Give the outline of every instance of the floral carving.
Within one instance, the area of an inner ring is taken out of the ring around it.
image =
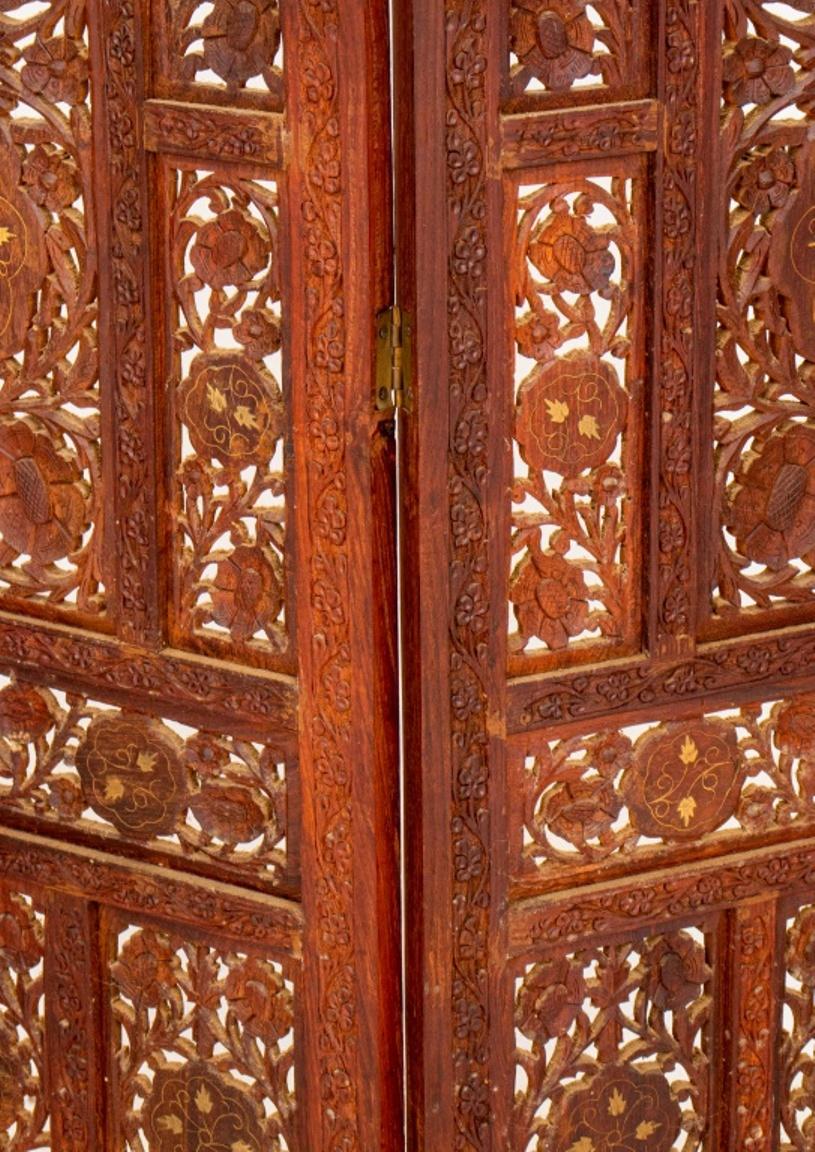
[[[561,94],[577,88],[615,87],[640,80],[646,27],[640,8],[631,0],[597,0],[591,5],[585,0],[512,0],[509,24],[509,43],[511,55],[510,84],[513,95],[518,96],[541,89],[548,94]]]
[[[155,1076],[151,1093],[145,1105],[145,1130],[151,1152],[178,1152],[179,1148],[206,1149],[215,1152],[262,1152],[263,1134],[255,1105],[244,1087],[221,1076],[200,1062],[192,1062],[181,1067],[173,1066],[161,1070]]]
[[[30,91],[52,102],[62,102],[70,104],[80,104],[85,100],[88,90],[88,76],[87,53],[84,43],[64,37],[55,37],[44,39],[38,36],[32,45],[24,50],[23,57],[25,64],[21,71],[21,77],[24,84]]]
[[[523,983],[516,1004],[516,1025],[524,1035],[542,1044],[551,1038],[565,1035],[573,1024],[586,995],[586,987],[581,967],[566,957],[536,965]]]
[[[669,933],[654,940],[649,952],[649,976],[648,993],[657,1008],[674,1012],[683,1010],[702,994],[704,986],[711,977],[711,970],[706,961],[705,949],[694,937],[686,933]]]
[[[11,684],[0,691],[0,736],[16,742],[24,742],[40,738],[54,726],[56,713],[52,698],[46,691],[29,686]]]
[[[260,657],[279,662],[286,649],[284,556],[286,543],[285,478],[282,458],[287,418],[275,360],[281,346],[280,287],[277,241],[277,195],[267,184],[239,181],[228,187],[213,175],[177,173],[177,202],[172,224],[175,264],[173,288],[178,309],[177,368],[181,377],[176,402],[178,421],[188,435],[194,455],[182,449],[176,481],[177,558],[176,605],[177,625],[184,642],[218,654]],[[218,332],[225,329],[243,351],[224,350]],[[180,350],[193,347],[199,353],[181,370]],[[201,290],[209,288],[209,304],[204,307]]]
[[[511,674],[523,674],[555,663],[554,655],[581,644],[586,658],[597,651],[597,643],[622,644],[632,639],[637,625],[632,569],[623,562],[623,547],[633,556],[639,546],[627,492],[635,481],[636,454],[629,451],[636,434],[630,424],[632,404],[627,375],[632,343],[636,338],[640,306],[626,272],[634,266],[631,186],[614,179],[609,193],[594,181],[576,179],[571,185],[548,185],[519,200],[516,280],[516,333],[519,382],[516,389],[515,440],[527,474],[516,475],[513,491],[513,563],[509,589],[518,629],[509,636]]]
[[[0,133],[0,357],[6,358],[22,349],[33,316],[37,292],[48,270],[44,254],[44,220],[41,212],[24,189],[19,152],[12,145],[5,133]]]
[[[187,783],[180,755],[180,744],[171,731],[157,722],[121,714],[94,718],[76,754],[76,764],[88,801],[95,810],[121,832],[141,838],[166,834],[172,831],[181,809],[186,807]]]
[[[734,534],[739,553],[776,571],[782,568],[794,557],[804,556],[815,547],[815,429],[798,425],[772,434],[761,441],[741,462],[728,495],[725,524]]]
[[[582,1152],[616,1152],[623,1149],[641,1149],[645,1152],[669,1152],[680,1130],[680,1109],[672,1095],[668,1080],[660,1073],[644,1073],[634,1067],[612,1067],[604,1069],[568,1093],[565,1097],[557,1124],[553,1147],[557,1152],[570,1152],[577,1147]]]
[[[758,154],[752,162],[742,170],[735,192],[735,197],[740,205],[750,212],[760,216],[785,205],[795,184],[795,166],[786,150],[775,148],[764,154]]]
[[[536,368],[519,390],[516,435],[524,461],[534,469],[547,469],[569,476],[596,467],[608,459],[622,429],[627,407],[627,398],[619,385],[616,371],[611,365],[593,357],[580,354],[570,354],[543,366]]]
[[[785,1152],[806,1148],[812,1129],[812,1100],[815,1087],[815,1063],[812,1056],[812,1045],[815,1038],[815,1015],[813,1011],[813,995],[815,991],[815,907],[806,903],[788,916],[784,970],[783,1015],[773,1003],[774,1048],[779,1064],[778,1089],[781,1131],[774,1131],[774,1146]]]
[[[50,1109],[46,1076],[44,1044],[45,1021],[43,999],[44,919],[41,908],[28,895],[0,887],[0,997],[0,1137],[11,1152],[48,1147],[49,1134],[46,1130]]]
[[[280,47],[280,17],[277,0],[216,0],[213,10],[202,25],[205,64],[232,88],[241,87],[251,78],[260,74],[271,67]]]
[[[87,520],[85,493],[80,472],[75,463],[64,451],[60,451],[46,434],[35,429],[31,423],[20,420],[14,423],[0,423],[0,535],[4,543],[18,553],[30,556],[34,564],[43,565],[65,556],[79,548]]]
[[[734,810],[741,783],[735,734],[724,725],[708,722],[704,725],[669,725],[646,738],[638,745],[635,759],[623,778],[622,791],[628,805],[632,821],[642,834],[668,840],[695,839],[724,823]]]
[[[725,99],[733,104],[766,104],[774,97],[786,94],[794,85],[794,74],[790,64],[792,56],[791,50],[785,45],[753,37],[746,37],[725,54],[723,74]]]
[[[564,649],[571,637],[581,634],[587,626],[589,592],[581,572],[557,554],[549,555],[538,552],[531,552],[526,555],[513,573],[510,586],[510,600],[513,605],[518,623],[518,639],[522,643],[534,636],[540,637],[553,650]]]

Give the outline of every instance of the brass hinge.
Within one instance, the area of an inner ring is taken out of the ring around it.
[[[375,405],[378,412],[391,412],[400,407],[409,411],[411,398],[412,330],[409,316],[397,306],[392,306],[377,315],[377,360]]]

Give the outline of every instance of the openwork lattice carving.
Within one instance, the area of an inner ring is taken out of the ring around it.
[[[48,1104],[44,1076],[44,1031],[43,980],[44,928],[42,911],[32,899],[0,887],[0,1144],[5,1152],[32,1152],[50,1147]]]
[[[160,7],[164,34],[156,36],[155,48],[158,54],[158,87],[165,94],[183,95],[185,99],[227,102],[232,105],[248,102],[281,107],[283,103],[282,45],[279,0],[164,0]]]
[[[221,177],[191,170],[174,171],[175,193],[171,227],[174,301],[177,307],[174,374],[180,465],[177,473],[175,603],[180,635],[212,650],[251,659],[279,655],[286,649],[285,610],[285,503],[284,452],[285,412],[280,383],[281,338],[277,195],[274,183],[236,179],[227,185]]]
[[[529,92],[542,92],[555,95],[575,90],[615,89],[637,81],[641,75],[645,54],[640,46],[645,24],[645,5],[638,0],[530,0],[513,0],[510,9],[510,93],[514,96]]]
[[[280,883],[286,870],[286,779],[283,765],[262,745],[103,706],[84,697],[8,682],[0,692],[0,815],[16,813],[96,835],[115,836],[134,845],[144,845],[229,871],[240,868],[240,875]]]
[[[613,729],[552,742],[542,754],[528,758],[520,770],[521,810],[517,840],[521,872],[542,880],[566,883],[579,865],[591,869],[614,864],[630,869],[635,862],[644,865],[672,853],[717,844],[722,851],[733,849],[751,836],[766,835],[796,826],[802,833],[815,826],[815,697],[804,696],[790,702],[746,706],[736,712],[723,712],[686,720]]]
[[[100,468],[97,363],[97,246],[94,215],[94,168],[91,154],[87,32],[84,3],[58,0],[52,4],[5,8],[0,69],[0,593],[7,601],[21,598],[65,606],[93,618],[103,611],[102,519],[99,498]]]
[[[126,928],[118,934],[116,958],[111,969],[111,1010],[115,1051],[113,1094],[118,1103],[121,1146],[133,1152],[175,1152],[179,1149],[211,1149],[215,1152],[293,1152],[298,1147],[294,1118],[293,1052],[294,988],[292,977],[279,963],[240,950],[187,941],[154,927]]]
[[[621,176],[579,179],[531,190],[520,198],[515,262],[517,317],[516,477],[513,489],[513,569],[510,583],[512,667],[518,671],[528,668],[527,657],[553,655],[568,649],[593,649],[633,642],[636,628],[635,560],[639,544],[634,501],[638,462],[635,404],[639,394],[640,301],[633,285],[640,258],[633,213],[641,209],[639,180]]]
[[[815,77],[810,66],[813,40],[811,3],[799,0],[783,5],[735,1],[726,7],[723,105],[722,162],[726,183],[720,246],[718,373],[715,406],[716,467],[714,523],[720,523],[714,579],[714,610],[721,615],[810,601],[815,587],[812,566],[815,555],[815,342],[812,316],[815,303],[815,200],[815,152],[807,119],[815,93]]]
[[[815,1095],[813,1089],[815,1078],[815,907],[805,904],[787,923],[783,1029],[780,1047],[780,1102],[781,1130],[778,1148],[805,1152],[811,1143],[813,1125],[815,1121]]]
[[[549,957],[528,965],[516,981],[515,1015],[516,1043],[516,1089],[512,1148],[520,1152],[612,1152],[618,1149],[640,1149],[644,1152],[691,1152],[702,1147],[709,1115],[709,1045],[711,960],[704,932],[696,926],[621,944],[612,944]]]

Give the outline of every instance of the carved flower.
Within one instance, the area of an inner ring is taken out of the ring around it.
[[[0,888],[0,958],[6,958],[4,966],[26,970],[31,969],[39,963],[43,954],[43,944],[42,929],[31,907],[23,897],[12,894],[4,888]]]
[[[111,974],[119,990],[132,1001],[150,1007],[159,1006],[166,998],[169,990],[174,986],[179,963],[176,954],[164,937],[149,928],[145,928],[126,941],[116,962],[112,965]]]
[[[627,409],[627,397],[618,382],[617,374],[613,366],[590,354],[572,353],[546,365],[537,365],[521,386],[518,393],[515,436],[524,460],[531,468],[554,471],[566,476],[573,476],[604,463],[610,455],[621,432]]]
[[[188,428],[194,449],[200,457],[217,460],[226,467],[244,467],[250,464],[267,465],[283,432],[285,413],[280,389],[272,376],[240,355],[224,353],[212,356],[199,356],[191,363],[189,375],[180,388],[180,402],[182,417]]]
[[[647,982],[647,991],[655,1006],[661,1010],[677,1011],[684,1008],[699,997],[705,983],[709,980],[711,973],[706,961],[704,947],[688,933],[680,931],[661,936],[652,941],[647,952],[648,975]]]
[[[23,57],[26,62],[21,74],[24,85],[32,92],[42,96],[50,102],[60,102],[76,105],[84,103],[88,90],[88,65],[83,42],[63,37],[56,37],[44,40],[38,36],[32,45],[24,50]]]
[[[50,695],[43,690],[27,685],[13,684],[0,691],[0,737],[21,742],[35,740],[44,735],[54,724],[54,705]]]
[[[58,213],[74,202],[80,193],[80,185],[76,163],[68,154],[49,145],[37,145],[28,156],[23,166],[22,176],[29,195],[36,204],[52,212]]]
[[[156,720],[122,713],[105,713],[95,717],[76,753],[75,762],[88,802],[96,812],[124,834],[141,838],[169,834],[187,805],[187,779],[180,753],[181,742],[170,729]]]
[[[808,987],[815,987],[815,907],[809,906],[800,910],[789,932],[786,957],[788,970],[795,978]]]
[[[221,213],[215,218],[201,225],[190,253],[190,260],[197,275],[204,283],[215,289],[222,289],[230,285],[237,286],[247,283],[265,267],[268,261],[267,243],[259,222],[242,209],[233,207]]]
[[[775,97],[787,93],[794,85],[794,74],[790,65],[792,54],[789,48],[784,45],[753,37],[745,37],[730,50],[725,57],[723,75],[726,101],[735,105],[764,105]]]
[[[267,1146],[255,1103],[246,1087],[220,1074],[201,1062],[196,1061],[185,1064],[164,1067],[155,1074],[151,1091],[144,1107],[144,1127],[150,1152],[179,1152],[186,1149],[210,1152],[260,1152]]]
[[[732,815],[740,792],[742,776],[736,739],[733,729],[722,723],[707,720],[695,723],[666,725],[647,733],[637,744],[634,760],[622,779],[621,790],[628,806],[632,824],[641,834],[667,840],[695,839],[716,829]]]
[[[230,632],[236,641],[247,641],[260,632],[270,634],[282,608],[284,591],[279,562],[273,554],[261,548],[246,545],[239,547],[218,564],[211,594],[212,604],[212,616],[216,623]]]
[[[554,91],[567,90],[576,80],[584,78],[594,70],[595,64],[593,53],[595,32],[585,10],[585,0],[515,0],[512,11],[511,26],[511,47],[521,63],[546,87]]]
[[[0,128],[0,360],[23,349],[30,328],[36,302],[36,294],[48,270],[44,236],[44,216],[23,187],[20,152],[13,144],[6,130]]]
[[[529,242],[528,255],[534,266],[553,286],[558,293],[569,292],[581,295],[589,295],[607,288],[615,268],[615,258],[610,249],[609,237],[601,231],[595,230],[585,218],[588,206],[579,201],[580,211],[571,212],[565,200],[559,199],[553,206],[551,215],[537,224]]]
[[[744,208],[758,216],[764,215],[772,209],[779,209],[785,204],[796,181],[796,170],[793,162],[786,150],[776,148],[758,157],[752,162],[744,166],[735,189],[735,198]]]
[[[235,338],[245,349],[247,355],[255,359],[260,359],[278,351],[281,346],[280,320],[268,309],[257,308],[244,310],[239,322],[234,329]]]
[[[565,1091],[555,1124],[551,1152],[646,1152],[670,1152],[680,1131],[681,1111],[668,1082],[661,1072],[642,1072],[630,1065],[609,1065],[590,1077],[584,1077],[576,1086]]]
[[[203,23],[204,59],[206,66],[218,75],[227,85],[241,87],[250,79],[272,66],[280,44],[280,19],[277,0],[217,0],[212,11]]]
[[[735,534],[738,551],[753,561],[764,564],[772,570],[780,570],[791,558],[803,556],[815,546],[815,429],[806,426],[797,425],[785,431],[773,432],[747,456],[728,491],[728,504],[725,511],[727,527]]]
[[[585,848],[587,842],[602,836],[610,829],[620,812],[622,804],[612,782],[595,777],[587,779],[561,783],[551,790],[544,802],[541,814],[546,825],[553,834],[567,841],[580,850]]]
[[[232,968],[226,981],[226,994],[230,1007],[250,1035],[258,1038],[268,1045],[276,1044],[289,1033],[293,1025],[293,1011],[292,994],[281,973],[270,964],[254,958],[249,958],[238,967]]]
[[[525,1036],[539,1044],[545,1044],[548,1039],[565,1035],[575,1020],[586,995],[586,987],[580,966],[564,957],[536,964],[524,978],[516,1002],[516,1025]]]
[[[521,354],[529,359],[546,360],[550,358],[558,346],[559,340],[560,321],[554,313],[544,311],[528,313],[519,324],[516,331],[516,338]]]
[[[262,803],[262,797],[239,785],[220,783],[203,785],[190,802],[190,809],[206,835],[227,844],[249,843],[262,834],[267,827],[269,817],[268,806]]]
[[[87,511],[81,474],[74,460],[46,435],[35,431],[29,421],[0,422],[0,534],[4,542],[18,553],[29,555],[37,564],[45,564],[66,556],[80,547],[83,532],[87,524]]]
[[[589,592],[580,569],[570,564],[560,555],[548,555],[535,552],[525,555],[513,574],[510,583],[510,600],[514,606],[520,636],[523,642],[536,635],[552,649],[565,648],[570,638],[579,635],[587,627]]]
[[[781,706],[777,715],[775,735],[778,746],[783,752],[796,757],[812,755],[815,751],[815,696],[805,695]]]

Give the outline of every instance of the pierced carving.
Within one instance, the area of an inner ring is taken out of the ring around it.
[[[519,1150],[551,1148],[555,1152],[606,1152],[629,1147],[651,1152],[700,1149],[707,1129],[710,1093],[708,1048],[711,1018],[711,959],[703,930],[693,927],[647,936],[630,943],[605,945],[541,959],[526,965],[516,982],[515,1013],[516,1043],[516,1085],[512,1148]]]
[[[29,897],[0,886],[0,1129],[4,1146],[10,1152],[21,1152],[50,1147],[49,1114],[45,1060],[43,1000],[44,916],[37,902]]]
[[[268,748],[239,739],[175,725],[144,715],[107,708],[76,694],[64,694],[21,684],[9,684],[0,691],[0,813],[17,813],[93,835],[116,832],[123,842],[171,853],[177,861],[209,861],[211,867],[235,878],[251,876],[278,884],[286,878],[287,784],[284,768]]]
[[[283,450],[286,416],[278,376],[281,339],[277,193],[273,184],[238,179],[228,186],[220,177],[184,170],[173,174],[176,190],[170,228],[173,250],[173,289],[179,322],[175,335],[176,404],[181,436],[177,489],[176,614],[180,636],[197,647],[246,659],[267,659],[285,652],[288,642],[285,626],[285,484]]]
[[[595,0],[591,5],[585,0],[513,0],[510,9],[510,92],[514,96],[539,92],[554,95],[576,91],[613,90],[641,80],[645,13],[640,0]]]
[[[637,595],[633,574],[639,534],[634,493],[638,472],[635,419],[640,333],[640,300],[632,285],[640,257],[632,213],[640,195],[640,181],[616,177],[547,185],[521,196],[518,209],[516,364],[521,381],[517,391],[515,437],[525,471],[517,466],[513,493],[513,568],[509,592],[516,628],[510,632],[511,673],[549,665],[559,652],[632,643],[636,632]]]
[[[805,904],[788,920],[786,938],[784,996],[784,1013],[780,1039],[779,1063],[780,1075],[780,1117],[779,1150],[801,1152],[806,1148],[812,1127],[815,1038],[815,907]]]
[[[686,845],[700,849],[714,842],[720,851],[742,848],[751,838],[792,827],[809,833],[815,821],[815,700],[806,694],[786,703],[746,705],[740,711],[709,715],[695,719],[606,730],[587,737],[577,736],[551,742],[543,753],[526,759],[518,781],[522,796],[523,843],[517,860],[523,871],[548,882],[571,883],[577,866],[595,868],[619,860],[619,867],[647,866]]]
[[[158,85],[161,90],[182,96],[189,100],[221,100],[232,105],[255,101],[283,107],[283,87],[281,24],[278,0],[215,0],[211,5],[195,0],[162,0],[163,42],[157,45],[159,68]]]
[[[714,521],[719,523],[713,591],[713,614],[729,620],[811,600],[815,586],[812,570],[815,542],[811,527],[815,506],[815,427],[812,416],[815,380],[812,310],[815,303],[815,265],[810,247],[813,208],[815,151],[808,141],[808,114],[815,86],[808,62],[812,45],[810,4],[793,0],[783,8],[734,0],[725,13],[721,152],[725,192],[720,238],[717,375],[714,430],[716,443]]]
[[[32,8],[28,5],[9,8],[5,15],[3,69],[0,86],[3,120],[0,126],[0,436],[0,595],[8,605],[58,605],[62,612],[95,623],[104,611],[103,519],[99,493],[101,463],[97,344],[97,259],[95,173],[91,148],[87,32],[84,4],[79,0]]]
[[[277,961],[248,954],[243,950],[187,941],[154,927],[121,928],[116,941],[117,953],[111,968],[111,1013],[116,1054],[112,1089],[118,1101],[119,1135],[125,1149],[141,1152],[146,1142],[151,1152],[173,1152],[180,1147],[209,1148],[216,1152],[295,1152],[299,1145],[290,1075],[293,1065],[294,986],[291,975]]]

